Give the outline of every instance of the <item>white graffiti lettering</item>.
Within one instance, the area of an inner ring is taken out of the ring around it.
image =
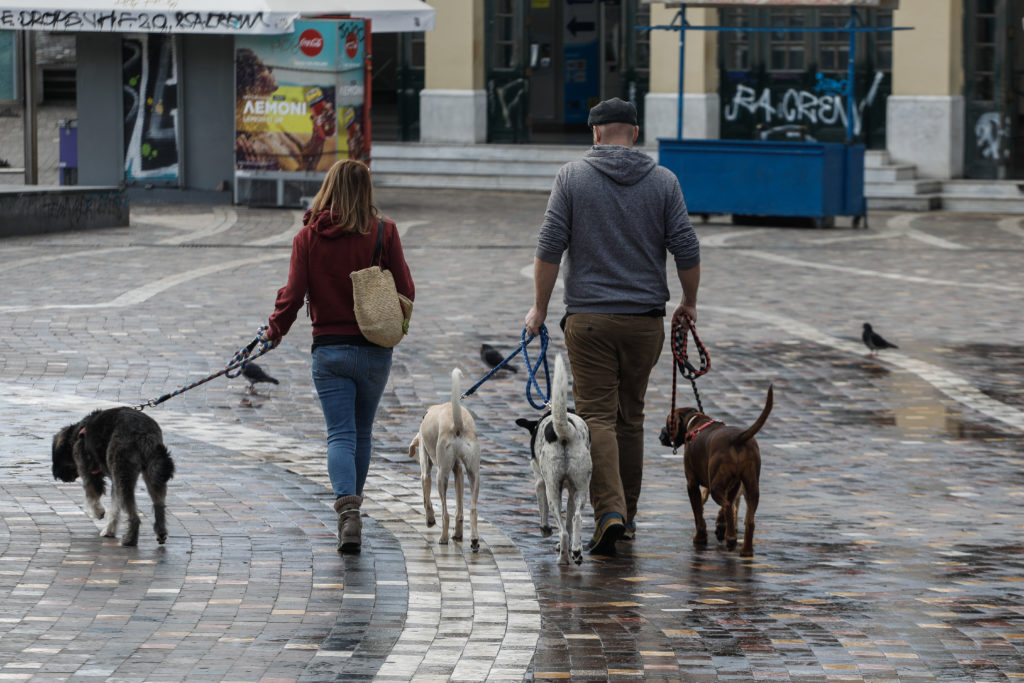
[[[827,93],[819,94],[810,91],[791,88],[782,93],[777,105],[773,103],[773,91],[767,87],[763,89],[759,98],[756,90],[744,84],[738,84],[731,102],[725,107],[724,114],[727,121],[734,122],[744,113],[763,118],[765,123],[772,124],[774,116],[789,124],[801,123],[831,125],[841,124],[845,128],[849,123],[843,95]],[[861,135],[864,110],[877,99],[879,88],[884,77],[883,72],[877,72],[868,93],[854,108],[853,134]]]

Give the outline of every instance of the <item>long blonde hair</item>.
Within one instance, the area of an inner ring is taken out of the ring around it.
[[[329,209],[335,224],[347,232],[357,232],[367,235],[375,225],[378,210],[373,203],[373,189],[369,170],[365,163],[352,159],[345,159],[337,162],[327,171],[321,187],[310,205],[311,215],[316,216],[325,209]]]

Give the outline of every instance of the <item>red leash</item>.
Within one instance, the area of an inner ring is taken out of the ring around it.
[[[672,434],[676,434],[676,408],[677,386],[677,372],[690,381],[693,389],[699,412],[704,413],[696,382],[696,378],[707,373],[710,369],[710,358],[707,349],[698,336],[694,320],[688,316],[684,316],[686,326],[673,321],[671,343],[674,362],[673,367],[672,393],[670,417],[672,428]],[[699,358],[699,367],[695,367],[688,361],[687,354],[688,338],[692,334]]]

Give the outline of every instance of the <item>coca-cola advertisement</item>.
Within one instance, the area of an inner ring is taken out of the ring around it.
[[[285,35],[239,35],[235,39],[236,95],[235,170],[247,178],[263,178],[283,180],[303,179],[326,170],[338,160],[344,158],[369,159],[367,88],[368,20],[355,19],[338,21],[295,21],[293,33]]]

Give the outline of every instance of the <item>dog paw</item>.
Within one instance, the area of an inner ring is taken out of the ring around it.
[[[158,543],[162,545],[166,542],[167,538],[168,538],[166,534],[162,534],[164,535],[158,535],[157,538]]]
[[[736,549],[737,543],[737,539],[733,538],[726,541],[726,548],[731,551]]]
[[[132,547],[136,546],[138,541],[137,537],[135,538],[124,538],[120,541],[120,545],[126,547]]]
[[[752,548],[743,548],[740,553],[741,558],[742,557],[752,557],[754,554]]]
[[[448,541],[449,542],[447,538],[439,538],[438,540],[438,544],[441,545],[448,545]]]
[[[479,550],[480,545],[479,543],[479,539],[472,539],[471,542],[471,548],[473,552],[478,552]]]
[[[581,550],[572,550],[572,556],[573,560],[577,565],[581,565],[583,560],[583,555]]]
[[[451,537],[453,541],[460,542],[463,540],[463,536],[460,532],[459,534],[455,534]]]
[[[693,538],[693,544],[696,545],[703,546],[707,544],[707,536],[706,532],[695,534]]]
[[[719,542],[724,541],[725,537],[726,527],[723,523],[719,525],[716,525],[715,533],[716,537]]]
[[[540,529],[542,537],[550,537],[553,532],[553,528],[550,526],[541,526]]]
[[[430,528],[436,525],[436,520],[432,518],[427,518],[426,523],[426,527]]]

